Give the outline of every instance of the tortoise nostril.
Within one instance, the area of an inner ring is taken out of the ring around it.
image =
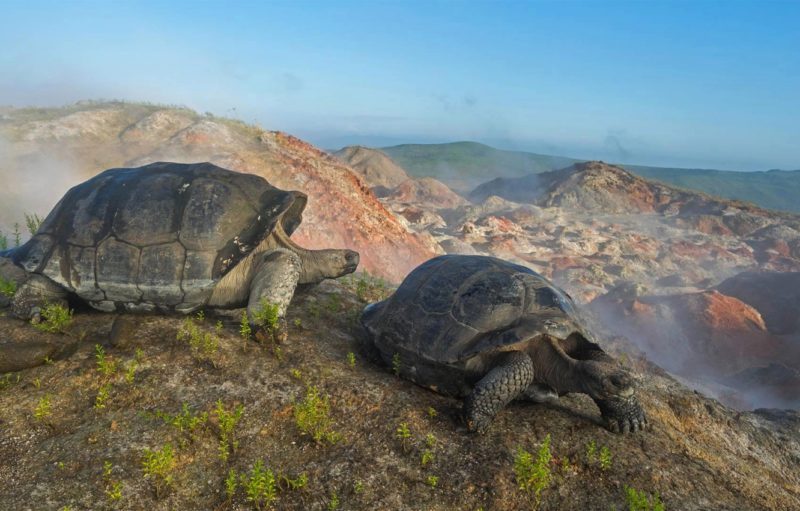
[[[353,264],[357,264],[359,261],[359,256],[358,252],[352,251],[347,251],[346,255],[345,256],[347,262]]]

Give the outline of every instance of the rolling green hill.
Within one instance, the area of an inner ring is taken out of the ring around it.
[[[580,160],[570,158],[517,151],[499,150],[486,145],[472,142],[458,142],[442,144],[411,144],[386,147],[381,149],[410,174],[417,177],[428,176],[437,178],[463,194],[467,193],[480,184],[497,177],[517,177],[566,167]],[[684,188],[696,190],[722,197],[749,201],[766,208],[800,213],[800,170],[792,171],[773,170],[760,172],[744,172],[698,169],[663,168],[632,165],[619,165],[640,176]]]

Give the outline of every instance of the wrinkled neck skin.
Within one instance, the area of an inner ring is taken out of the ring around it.
[[[546,335],[538,342],[533,342],[529,351],[534,367],[534,377],[536,381],[540,381],[550,386],[560,395],[571,393],[589,393],[587,388],[583,384],[583,379],[580,374],[580,361],[569,357],[564,351],[556,339]]]
[[[334,256],[342,251],[338,250],[329,249],[317,250],[309,250],[301,247],[292,241],[279,223],[276,227],[273,233],[273,237],[277,245],[292,251],[300,257],[302,264],[301,273],[299,279],[298,284],[316,284],[327,278],[336,278],[340,276],[341,271],[333,266],[331,262]]]

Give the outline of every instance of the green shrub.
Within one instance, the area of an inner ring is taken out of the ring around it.
[[[98,371],[105,377],[111,377],[116,371],[116,362],[106,356],[104,348],[99,344],[95,344],[95,355]]]
[[[26,213],[24,214],[27,228],[31,236],[35,235],[38,231],[44,219],[40,217],[35,213],[31,214]]]
[[[308,386],[303,401],[294,404],[294,415],[296,426],[302,434],[311,436],[316,444],[325,441],[333,444],[340,440],[341,435],[332,429],[332,420],[330,416],[330,407],[329,398],[321,394],[319,390],[316,386]]]
[[[624,488],[625,490],[627,503],[630,511],[665,511],[665,507],[658,493],[656,493],[650,496],[644,491],[638,491],[635,489],[626,485]]]
[[[49,303],[44,305],[41,312],[41,321],[33,326],[41,331],[53,333],[63,333],[67,327],[71,324],[73,311],[62,305],[54,303]]]
[[[612,464],[612,455],[609,448],[607,446],[603,446],[600,451],[599,457],[599,461],[601,470],[605,471],[610,469]]]
[[[272,303],[265,298],[262,298],[259,303],[259,307],[252,312],[253,322],[269,332],[274,331],[278,324],[279,315],[278,315],[280,306],[276,303]]]
[[[548,433],[538,452],[536,461],[534,461],[532,454],[519,446],[517,450],[514,461],[514,470],[516,477],[516,481],[519,489],[532,495],[533,499],[533,509],[537,509],[541,503],[542,492],[549,487],[552,481],[552,477],[550,466],[552,455],[550,449],[551,437]]]
[[[39,421],[42,421],[52,415],[51,406],[51,399],[49,395],[47,395],[40,398],[34,411],[34,418]]]
[[[263,462],[258,460],[248,474],[242,476],[242,484],[245,490],[247,501],[253,503],[258,510],[271,507],[277,497],[277,490],[275,476],[271,469],[264,469]]]
[[[98,393],[96,396],[94,408],[97,410],[105,409],[110,396],[110,392],[112,388],[112,384],[105,384],[98,389]]]
[[[213,356],[217,351],[219,346],[219,332],[221,329],[217,327],[213,333],[207,331],[198,324],[204,322],[204,313],[200,310],[195,318],[187,317],[183,322],[177,333],[176,339],[180,341],[187,341],[191,349],[193,357],[200,360],[207,360],[214,365]]]
[[[198,430],[204,426],[208,419],[208,412],[194,413],[190,409],[188,403],[183,403],[181,412],[175,415],[171,415],[160,411],[156,411],[155,415],[171,426],[183,437],[192,443],[196,440]]]
[[[245,408],[240,404],[234,407],[231,411],[227,411],[224,406],[221,399],[216,402],[215,413],[217,417],[219,425],[219,456],[222,461],[227,461],[231,453],[235,453],[238,448],[239,443],[235,436],[235,427],[242,416]]]
[[[340,505],[340,501],[338,496],[336,492],[333,492],[328,503],[327,509],[330,511],[334,511],[338,509]]]
[[[429,475],[426,480],[426,484],[432,488],[436,488],[439,479],[438,476],[433,475]]]
[[[244,341],[249,341],[252,335],[252,331],[247,314],[246,310],[242,312],[240,324],[240,335]]]
[[[103,469],[103,479],[105,487],[104,490],[107,497],[112,503],[121,500],[122,496],[122,482],[113,480],[112,478],[113,464],[109,461],[105,461]]]
[[[395,436],[400,440],[404,452],[407,451],[411,436],[410,428],[406,422],[401,422],[398,426],[395,432]]]
[[[153,451],[149,449],[145,449],[143,458],[142,467],[144,476],[152,481],[155,489],[156,497],[160,498],[163,489],[172,485],[174,478],[174,472],[176,464],[172,446],[168,443],[163,446],[160,450]]]

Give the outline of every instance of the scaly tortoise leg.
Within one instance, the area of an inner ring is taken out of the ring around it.
[[[464,414],[468,430],[483,433],[488,427],[498,412],[513,400],[523,394],[533,381],[534,375],[533,364],[528,354],[523,352],[511,352],[496,366],[477,383],[472,392],[464,401]]]

